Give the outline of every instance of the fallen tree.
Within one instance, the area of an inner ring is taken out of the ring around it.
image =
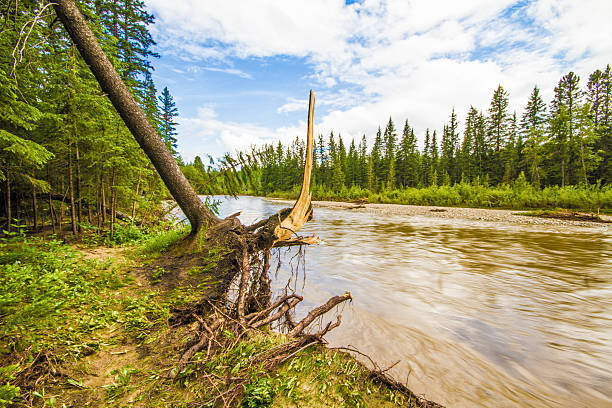
[[[57,0],[54,6],[57,15],[101,86],[142,149],[148,156],[175,200],[191,224],[191,233],[176,244],[156,262],[155,267],[170,271],[164,277],[167,286],[178,286],[197,278],[186,272],[199,268],[207,269],[214,262],[221,281],[213,292],[199,301],[175,312],[173,323],[181,326],[197,324],[196,331],[200,333],[199,338],[182,353],[170,378],[181,378],[183,370],[196,353],[206,350],[206,358],[217,351],[237,343],[244,335],[281,320],[286,324],[289,341],[259,356],[253,363],[260,364],[268,370],[272,370],[284,361],[310,345],[323,342],[323,335],[341,323],[340,316],[315,333],[307,333],[308,326],[338,305],[352,298],[350,293],[333,297],[322,305],[312,310],[300,322],[294,323],[289,312],[303,299],[295,294],[286,294],[271,305],[270,280],[268,276],[271,248],[319,243],[317,236],[301,237],[296,234],[312,216],[310,185],[313,160],[313,135],[314,93],[310,91],[306,152],[301,192],[293,207],[285,209],[266,219],[249,226],[243,225],[235,214],[220,220],[205,206],[180,170],[176,162],[109,61],[88,25],[72,0]],[[219,393],[217,402],[225,406],[237,404],[248,377],[228,374],[225,391]],[[237,295],[230,302],[228,294],[233,281],[237,287]]]

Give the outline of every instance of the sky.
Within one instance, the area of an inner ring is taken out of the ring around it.
[[[253,0],[243,1],[199,0],[144,0],[148,9],[156,18],[155,24],[150,27],[160,58],[153,61],[155,82],[160,90],[167,86],[178,107],[178,150],[185,161],[209,154],[215,157],[267,143],[290,142],[297,136],[305,139],[309,89],[315,92],[315,134],[341,134],[346,145],[365,134],[370,147],[379,126],[383,129],[391,116],[400,134],[406,119],[413,128],[422,146],[426,128],[440,132],[454,108],[462,129],[469,106],[486,112],[494,90],[501,84],[510,96],[510,109],[520,115],[534,86],[538,85],[546,103],[551,101],[554,88],[562,76],[574,70],[584,87],[591,73],[612,63],[612,1],[608,0],[460,0],[365,0],[361,1],[315,0],[302,1]]]

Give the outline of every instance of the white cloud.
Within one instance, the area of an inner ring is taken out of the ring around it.
[[[232,68],[228,68],[208,67],[204,67],[203,69],[208,71],[215,72],[220,72],[232,75],[238,76],[242,78],[248,79],[252,79],[252,75],[244,72],[240,70]]]
[[[297,136],[306,135],[306,122],[300,122],[294,127],[281,127],[273,129],[246,123],[236,123],[223,121],[219,119],[213,107],[208,106],[199,108],[196,117],[183,117],[177,129],[180,136],[179,141],[179,152],[185,160],[192,161],[196,155],[207,153],[219,155],[223,152],[233,153],[237,151],[249,150],[252,146],[259,146],[280,140],[284,143],[288,143]]]
[[[286,56],[306,58],[313,70],[311,78],[317,85],[317,105],[328,108],[326,116],[317,116],[320,132],[339,131],[346,137],[360,137],[365,131],[371,139],[379,124],[383,126],[391,114],[399,128],[406,117],[420,135],[427,127],[440,129],[447,120],[453,105],[461,121],[470,105],[486,110],[493,91],[500,83],[511,94],[511,109],[521,110],[531,89],[537,82],[548,101],[552,96],[552,89],[563,74],[575,69],[585,83],[590,72],[607,64],[612,54],[612,25],[608,21],[612,11],[612,2],[604,0],[536,0],[527,4],[514,0],[445,0],[366,0],[346,6],[343,0],[282,1],[266,0],[243,2],[237,8],[235,3],[210,0],[186,0],[182,1],[146,0],[158,18],[154,34],[164,53],[172,52],[189,61],[226,61],[231,58]],[[205,124],[199,115],[195,118],[182,118],[182,132],[213,140],[220,148],[234,149],[241,145],[294,137],[306,133],[301,125],[268,129],[248,124],[228,123],[217,117]],[[306,89],[303,96],[294,96],[279,102],[279,107],[269,116],[307,110]],[[228,73],[245,77],[249,74],[237,70],[223,69]],[[512,12],[504,12],[510,6],[516,7]]]

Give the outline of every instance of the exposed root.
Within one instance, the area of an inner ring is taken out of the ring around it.
[[[397,391],[406,396],[415,405],[420,408],[443,408],[445,407],[415,394],[405,385],[392,378],[387,372],[400,362],[398,361],[388,367],[383,369],[368,355],[351,346],[347,347],[335,347],[331,349],[346,351],[357,354],[369,360],[373,368],[367,368],[370,372],[367,378],[376,383],[384,385],[393,391]]]

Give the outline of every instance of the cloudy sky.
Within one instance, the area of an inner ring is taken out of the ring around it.
[[[242,1],[198,0],[144,0],[157,19],[151,30],[162,58],[154,61],[156,82],[161,90],[166,85],[174,96],[179,112],[179,152],[189,162],[197,155],[218,155],[259,144],[305,136],[308,90],[313,89],[316,97],[315,134],[341,133],[345,141],[366,135],[371,143],[379,125],[383,127],[391,116],[399,129],[407,118],[422,142],[425,128],[441,130],[454,106],[461,125],[470,105],[486,111],[494,89],[500,84],[509,92],[511,108],[520,114],[534,85],[539,85],[547,103],[559,78],[570,71],[576,72],[584,85],[592,71],[612,62],[612,1],[608,0],[460,0],[369,0],[359,1],[319,0],[254,0]]]

